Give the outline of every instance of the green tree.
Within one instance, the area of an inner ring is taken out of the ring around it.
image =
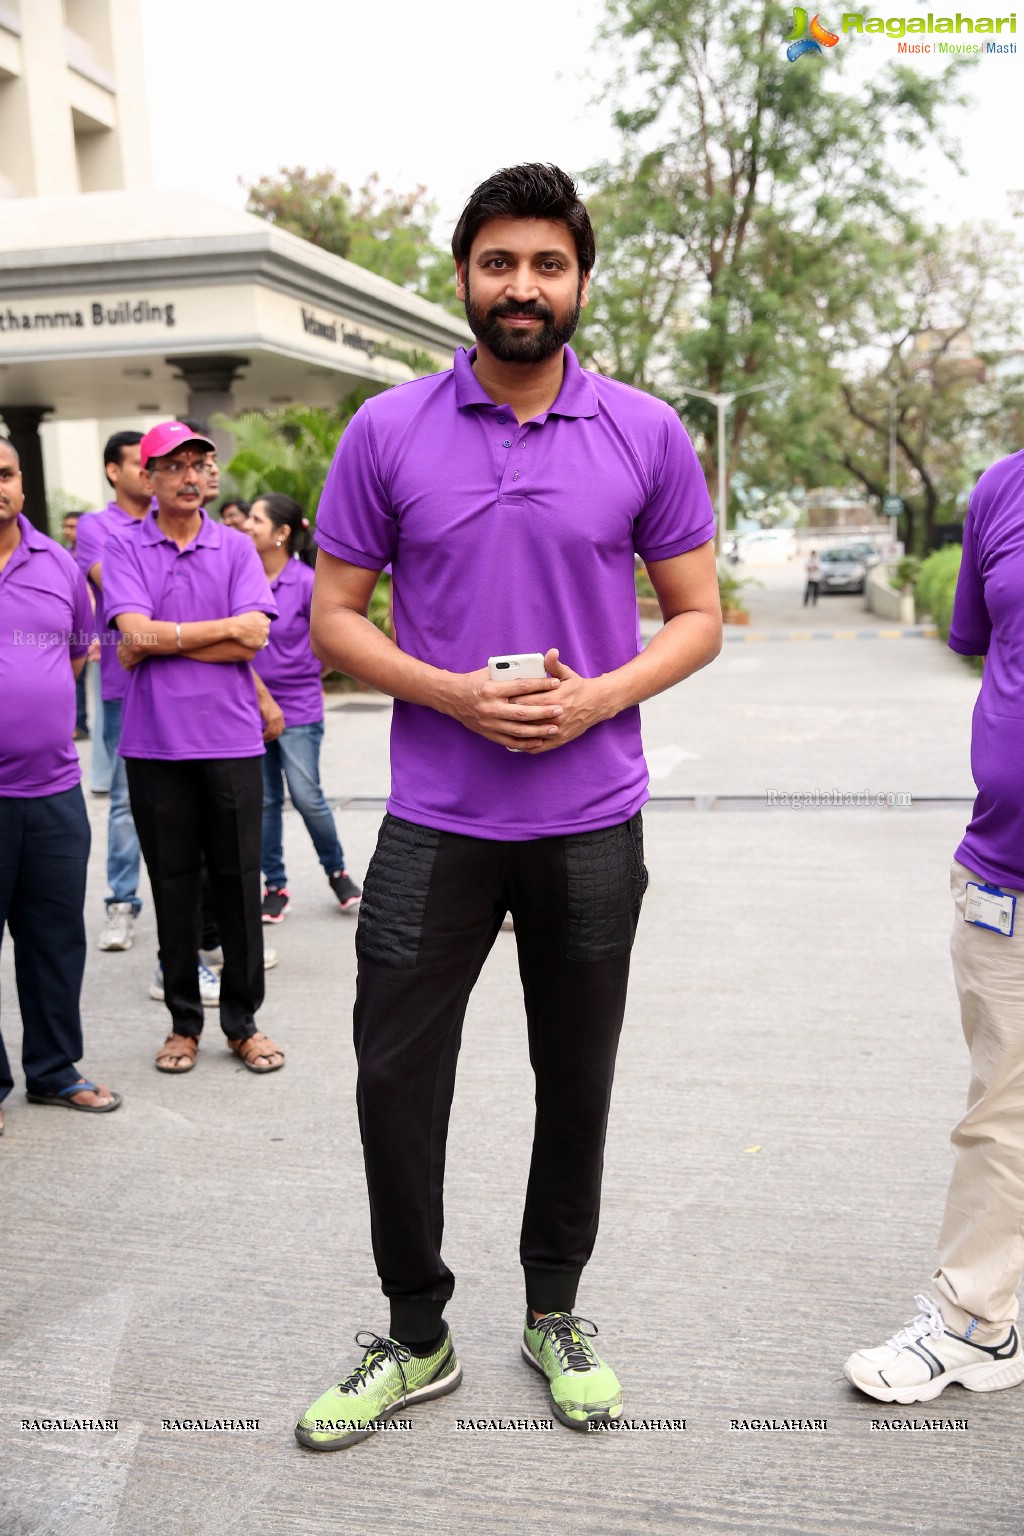
[[[729,466],[747,434],[757,435],[765,467],[788,474],[799,454],[786,441],[801,424],[812,441],[822,430],[815,402],[797,403],[800,390],[819,368],[822,352],[833,361],[856,354],[881,275],[909,273],[921,232],[908,193],[907,158],[927,141],[944,143],[939,107],[957,101],[953,65],[933,78],[894,64],[880,70],[856,93],[841,86],[843,44],[824,55],[787,62],[785,40],[792,27],[792,10],[773,0],[732,8],[707,0],[610,0],[605,35],[616,38],[623,67],[616,83],[621,153],[588,173],[599,238],[599,266],[580,335],[583,351],[595,365],[667,398],[689,419],[710,476],[715,448],[714,409],[685,395],[683,384],[722,394],[774,380],[777,388],[739,399],[729,418]]]
[[[213,424],[235,434],[235,452],[226,467],[226,479],[233,493],[250,502],[267,492],[281,492],[294,498],[303,508],[311,528],[315,526],[317,508],[323,486],[342,433],[360,405],[376,391],[368,388],[351,393],[332,409],[293,405],[274,412],[245,412],[235,418],[218,417]],[[390,577],[382,574],[371,597],[369,617],[386,635],[391,633]]]
[[[985,226],[935,232],[922,246],[909,280],[888,294],[873,349],[882,361],[838,381],[843,407],[828,445],[828,456],[878,499],[887,494],[890,435],[895,433],[900,491],[907,507],[903,532],[909,548],[930,549],[936,524],[962,515],[968,495],[982,468],[1018,446],[1024,417],[1024,382],[1016,365],[1020,332],[1022,250],[1004,230]]]
[[[267,491],[282,492],[294,498],[302,507],[310,523],[314,526],[318,501],[340,437],[359,406],[376,391],[369,387],[349,394],[334,409],[294,405],[272,412],[247,411],[234,418],[219,418],[213,423],[234,434],[235,450],[225,469],[234,493],[248,501]]]
[[[281,167],[275,176],[265,176],[255,183],[242,183],[247,192],[247,211],[422,296],[461,314],[461,307],[454,297],[453,258],[433,242],[432,229],[438,209],[422,184],[407,193],[384,187],[378,174],[374,173],[355,191],[328,168],[314,173],[301,166]]]

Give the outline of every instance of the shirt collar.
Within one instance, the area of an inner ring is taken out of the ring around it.
[[[295,581],[296,575],[293,568],[300,563],[295,557],[291,556],[281,570],[273,579],[270,584],[272,590],[282,583],[288,584]]]
[[[571,418],[586,418],[595,416],[600,412],[596,390],[586,372],[581,367],[571,347],[565,345],[564,350],[564,374],[559,394],[547,412],[534,419],[542,422],[548,414]],[[475,346],[468,352],[461,347],[455,351],[453,367],[455,380],[456,404],[459,409],[477,406],[495,407],[495,403],[482,387],[472,367],[477,351]]]
[[[49,536],[43,533],[33,525],[23,512],[18,517],[18,523],[22,544],[29,550],[43,550],[56,541],[51,540]]]
[[[220,525],[212,521],[203,509],[201,512],[201,526],[195,538],[186,548],[193,547],[208,546],[212,548],[219,548],[222,541],[222,533]],[[174,543],[161,529],[156,520],[156,508],[153,507],[142,522],[141,537],[144,544],[153,545],[165,542]]]
[[[140,522],[144,520],[136,518],[119,505],[113,498],[102,511],[125,523]],[[155,499],[151,505],[150,510],[155,510]]]

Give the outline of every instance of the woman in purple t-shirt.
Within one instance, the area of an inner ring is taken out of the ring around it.
[[[333,815],[320,784],[319,759],[324,730],[321,667],[310,646],[309,633],[313,570],[300,557],[308,543],[308,524],[298,503],[285,494],[269,493],[254,501],[245,525],[259,555],[279,609],[267,646],[251,663],[285,716],[285,730],[268,743],[263,761],[264,791],[261,862],[266,886],[260,915],[267,924],[281,921],[290,904],[283,854],[282,815],[285,779],[294,805],[303,819],[341,910],[354,911],[361,898],[361,889],[348,874]]]

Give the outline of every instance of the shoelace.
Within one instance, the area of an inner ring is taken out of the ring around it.
[[[888,1342],[894,1348],[899,1349],[910,1346],[927,1336],[936,1339],[942,1338],[945,1328],[944,1321],[936,1303],[928,1295],[916,1294],[913,1300],[920,1310],[911,1323],[899,1331]]]
[[[570,1371],[579,1372],[597,1369],[597,1361],[587,1339],[597,1335],[599,1330],[592,1321],[567,1313],[553,1313],[542,1317],[530,1326],[542,1333],[557,1352],[564,1366]]]
[[[338,1390],[345,1393],[356,1394],[375,1373],[377,1369],[390,1360],[397,1366],[402,1377],[404,1393],[407,1386],[404,1365],[411,1359],[411,1350],[390,1338],[377,1335],[369,1331],[359,1331],[355,1336],[355,1342],[366,1350],[363,1359],[349,1376],[338,1384]]]
[[[201,986],[203,984],[209,985],[219,984],[219,979],[216,973],[208,966],[204,963],[200,962],[198,967]]]

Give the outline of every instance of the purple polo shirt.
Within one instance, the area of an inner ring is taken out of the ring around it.
[[[987,469],[974,489],[964,530],[963,551],[948,645],[959,654],[987,656],[973,719],[971,757],[972,771],[978,790],[971,821],[954,857],[995,885],[1024,890],[1024,452],[1018,452]]]
[[[140,521],[123,510],[114,500],[105,509],[80,517],[77,527],[75,558],[80,570],[88,578],[89,572],[96,563],[103,564],[105,547],[112,532],[139,525]],[[104,701],[123,699],[128,687],[128,674],[118,663],[116,651],[116,636],[108,628],[103,589],[90,582],[96,605],[96,617],[101,640],[100,661],[101,691]]]
[[[310,643],[310,606],[314,577],[313,570],[302,561],[292,558],[282,569],[271,584],[271,591],[279,614],[271,628],[269,647],[257,653],[252,664],[283,711],[286,727],[320,722],[324,715],[321,664],[313,654]]]
[[[87,586],[69,553],[20,515],[17,521],[22,539],[0,574],[0,692],[2,723],[0,734],[0,796],[36,798],[66,791],[80,782],[81,768],[73,742],[76,689],[70,661],[86,654],[96,634]]]
[[[198,536],[182,550],[159,528],[153,511],[138,526],[115,531],[108,539],[103,574],[106,620],[112,626],[119,614],[134,612],[162,621],[183,622],[228,618],[252,611],[277,613],[260,561],[249,536],[211,521],[204,512]],[[152,656],[131,670],[124,702],[120,756],[175,760],[250,757],[264,752],[254,680],[247,662],[206,663],[182,655]]]
[[[551,409],[521,426],[509,406],[494,404],[475,378],[472,353],[457,350],[452,371],[401,385],[364,403],[344,432],[327,479],[317,515],[316,540],[330,555],[371,570],[392,563],[396,638],[403,651],[438,667],[462,673],[480,669],[494,654],[559,649],[564,662],[583,676],[596,676],[625,664],[642,649],[635,596],[634,551],[649,561],[675,557],[708,542],[715,530],[704,477],[686,432],[668,404],[582,368],[567,347],[562,387]],[[536,757],[508,752],[429,707],[394,702],[390,812],[420,825],[510,842],[585,831],[623,822],[648,799],[638,708],[629,708],[558,750]]]

